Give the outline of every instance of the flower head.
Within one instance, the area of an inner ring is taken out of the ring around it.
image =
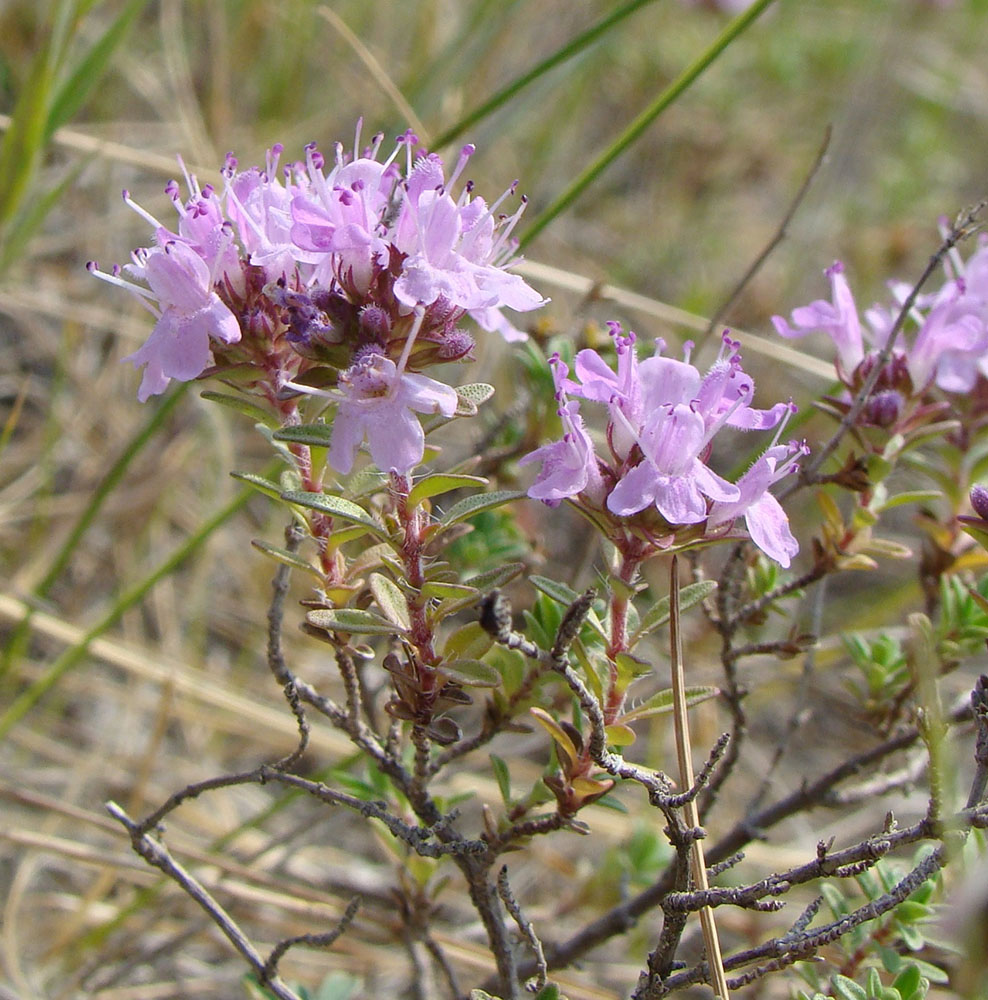
[[[127,202],[153,226],[154,246],[136,251],[135,264],[102,276],[137,293],[160,320],[148,343],[130,358],[147,367],[140,398],[163,391],[170,378],[194,379],[212,364],[251,366],[271,398],[315,365],[330,367],[315,382],[331,385],[338,372],[356,372],[369,345],[393,362],[402,357],[400,381],[433,364],[469,359],[474,339],[457,325],[466,315],[510,340],[524,339],[505,312],[532,310],[547,301],[510,270],[515,246],[510,235],[525,205],[506,217],[496,211],[515,186],[490,205],[467,183],[453,196],[474,147],[466,146],[448,180],[440,157],[417,150],[418,138],[410,131],[398,137],[391,155],[380,159],[383,133],[362,150],[359,125],[351,153],[338,144],[330,165],[314,145],[306,147],[304,161],[281,166],[282,145],[271,146],[264,165],[241,170],[231,153],[225,159],[222,191],[203,185],[185,170],[187,198],[174,180],[167,187],[178,217],[174,232],[128,198]],[[211,358],[209,342],[241,343],[240,350]],[[135,286],[119,276],[125,272],[143,284]],[[413,354],[405,351],[417,337]]]
[[[650,514],[664,534],[690,528],[694,538],[697,526],[717,527],[744,515],[752,538],[773,557],[787,566],[794,551],[784,512],[766,491],[789,464],[771,447],[736,485],[709,467],[712,440],[723,428],[762,429],[777,425],[794,407],[784,402],[764,411],[751,407],[755,384],[741,368],[737,342],[725,335],[720,356],[705,376],[689,361],[691,346],[687,345],[683,361],[666,356],[660,340],[652,357],[637,360],[634,334],[625,336],[616,322],[610,330],[617,352],[616,371],[596,352],[588,349],[577,354],[573,380],[558,357],[552,361],[565,432],[562,440],[540,448],[522,461],[542,460],[543,467],[528,495],[554,504],[565,498],[611,515],[618,531],[624,519]],[[567,399],[567,393],[608,407],[606,438],[610,452],[609,461],[595,454],[574,401]]]

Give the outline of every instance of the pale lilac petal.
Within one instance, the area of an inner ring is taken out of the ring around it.
[[[697,460],[694,463],[690,473],[692,479],[696,484],[698,490],[707,497],[714,501],[723,502],[731,502],[737,500],[741,494],[739,487],[727,481],[715,473],[703,463]]]
[[[831,283],[832,303],[817,300],[807,306],[799,307],[792,312],[792,326],[781,316],[772,316],[772,322],[780,336],[793,339],[815,331],[827,332],[835,344],[841,369],[847,374],[851,373],[863,359],[864,351],[861,327],[855,302],[844,273],[842,262],[837,261],[825,272]]]
[[[173,310],[165,310],[145,344],[135,352],[122,360],[133,362],[135,367],[147,366],[138,395],[139,401],[145,402],[149,396],[163,392],[172,377],[181,381],[189,381],[196,378],[211,362],[208,333],[204,322],[186,319]]]
[[[176,241],[168,244],[162,251],[153,250],[149,255],[144,267],[144,275],[150,287],[163,306],[174,306],[183,312],[193,312],[203,307],[208,300],[210,289],[210,274],[203,258],[186,244]]]
[[[789,568],[792,558],[799,552],[799,544],[791,532],[787,516],[779,501],[770,493],[766,492],[745,512],[745,523],[752,540],[765,554],[785,568]]]
[[[689,402],[697,397],[701,383],[700,372],[692,365],[669,357],[654,356],[640,361],[638,367],[642,388],[643,402],[647,409]]]
[[[654,503],[657,489],[659,484],[657,470],[647,459],[633,468],[623,476],[607,497],[607,508],[619,516],[629,516]]]
[[[439,413],[448,418],[454,416],[458,403],[458,396],[453,388],[428,377],[407,372],[401,379],[401,400],[404,405],[419,412],[428,413]]]
[[[706,519],[707,507],[704,498],[699,489],[696,476],[684,476],[661,477],[656,493],[655,505],[661,515],[672,525],[684,525],[698,523]]]
[[[365,431],[364,422],[356,408],[345,408],[345,404],[341,404],[334,419],[329,449],[327,453],[327,460],[330,466],[342,475],[346,475],[351,471],[357,450],[363,440]]]
[[[425,436],[419,420],[403,407],[391,407],[376,415],[376,419],[367,421],[367,437],[372,460],[377,467],[383,471],[394,470],[405,476],[422,460]]]

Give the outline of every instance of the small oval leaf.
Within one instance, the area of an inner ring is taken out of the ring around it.
[[[408,496],[408,505],[412,508],[419,506],[423,500],[459,489],[471,487],[485,487],[489,481],[481,477],[469,475],[433,474],[426,476],[415,483]]]
[[[519,491],[496,491],[491,493],[477,494],[463,499],[455,504],[439,519],[443,528],[448,528],[483,511],[494,509],[512,501],[524,497],[526,493]]]
[[[331,424],[316,423],[305,425],[293,425],[280,428],[274,434],[274,439],[279,441],[302,444],[312,447],[321,447],[328,448],[330,443],[333,428]]]
[[[323,574],[317,567],[295,552],[255,539],[251,543],[254,548],[283,564],[310,573],[319,579],[323,580]]]
[[[616,723],[605,727],[605,731],[608,744],[623,747],[632,745],[636,739],[636,734],[629,726]]]
[[[288,491],[280,495],[282,499],[294,504],[328,514],[333,517],[364,526],[379,537],[386,538],[387,534],[382,526],[375,521],[363,508],[347,499],[329,494],[304,491]]]
[[[653,695],[640,705],[623,714],[618,721],[623,724],[671,712],[673,708],[673,694],[672,689],[665,689]],[[688,708],[720,695],[720,690],[712,686],[694,686],[686,688],[685,693]]]
[[[453,631],[447,638],[443,646],[443,655],[452,659],[463,658],[474,660],[479,659],[489,651],[494,643],[493,637],[488,634],[482,627],[479,622],[471,622]]]
[[[386,618],[400,627],[402,631],[409,631],[411,626],[406,598],[398,586],[388,577],[379,573],[372,573],[369,578],[369,586],[378,606]]]
[[[401,628],[379,615],[367,610],[344,608],[336,609],[317,609],[309,612],[306,617],[309,624],[327,631],[334,631],[361,634],[395,635],[405,631]]]
[[[457,659],[449,662],[443,662],[439,668],[448,679],[463,686],[478,687],[496,687],[500,685],[502,679],[500,673],[495,667],[480,660],[472,659]]]

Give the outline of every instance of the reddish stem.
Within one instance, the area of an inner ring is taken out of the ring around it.
[[[411,484],[408,477],[392,473],[391,482],[397,515],[403,531],[401,554],[406,580],[412,590],[407,600],[411,628],[410,639],[416,650],[418,663],[421,669],[420,681],[424,692],[431,691],[435,683],[435,667],[441,659],[434,646],[434,631],[427,614],[427,599],[421,594],[425,581],[424,541],[423,536],[426,520],[421,508],[409,508],[408,501]]]

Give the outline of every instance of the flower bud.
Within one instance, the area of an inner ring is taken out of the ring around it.
[[[970,500],[972,507],[977,515],[984,520],[988,521],[988,488],[984,485],[978,484],[973,487],[970,492]]]

